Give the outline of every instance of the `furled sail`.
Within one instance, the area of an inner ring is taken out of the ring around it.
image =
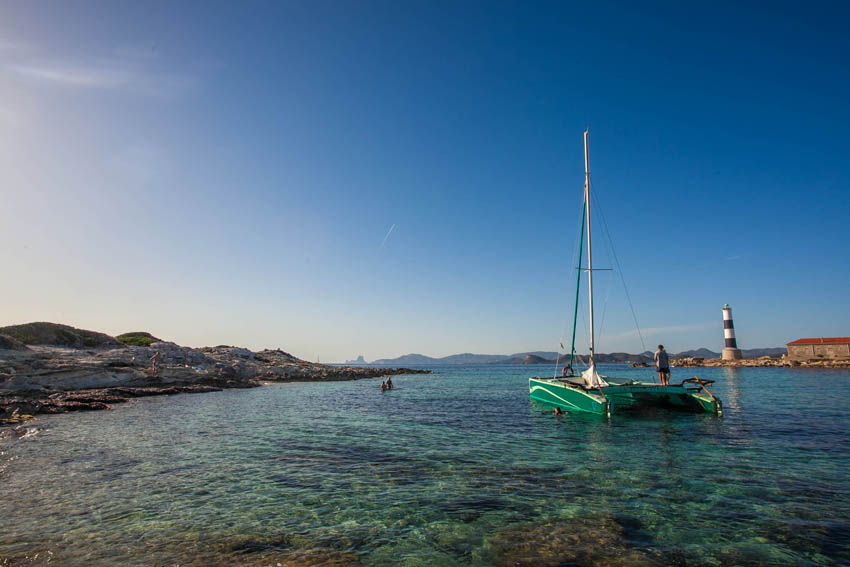
[[[591,363],[589,368],[582,372],[582,377],[586,386],[595,388],[608,386],[609,384],[600,376],[596,370],[595,364]]]

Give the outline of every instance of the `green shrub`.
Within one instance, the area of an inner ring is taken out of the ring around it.
[[[44,322],[35,322],[20,325],[16,325],[0,328],[0,333],[7,335],[26,345],[40,345],[59,346],[75,348],[98,347],[118,347],[122,345],[112,337],[105,334],[76,328],[66,325]]]
[[[161,341],[161,339],[157,338],[149,333],[145,332],[129,332],[117,336],[116,339],[127,346],[136,346],[147,347],[151,345],[152,343]]]

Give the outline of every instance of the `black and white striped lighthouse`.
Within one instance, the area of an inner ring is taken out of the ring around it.
[[[722,360],[734,360],[742,358],[742,354],[739,348],[738,350],[735,334],[730,305],[725,304],[722,310],[723,314],[724,332],[725,346],[722,351]]]

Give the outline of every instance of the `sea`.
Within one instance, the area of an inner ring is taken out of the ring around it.
[[[850,561],[850,370],[769,368],[673,368],[673,382],[695,375],[716,381],[710,390],[724,401],[724,415],[682,414],[659,410],[602,417],[576,414],[554,415],[551,406],[528,399],[528,377],[551,375],[555,369],[547,365],[433,366],[435,373],[394,377],[395,389],[381,393],[379,380],[319,383],[276,383],[253,389],[135,399],[106,411],[43,416],[26,425],[26,435],[0,446],[0,565],[123,566],[532,566],[582,565],[603,566],[847,566]],[[654,369],[605,366],[602,373],[628,379],[655,380]]]

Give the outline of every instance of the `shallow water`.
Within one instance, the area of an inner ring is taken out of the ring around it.
[[[674,379],[695,374],[718,381],[711,390],[725,401],[723,417],[662,412],[602,418],[569,414],[557,418],[546,405],[529,401],[527,376],[552,371],[548,366],[489,366],[441,367],[435,375],[397,376],[395,390],[381,394],[376,380],[314,384],[277,384],[258,389],[137,399],[108,411],[39,418],[36,433],[5,447],[0,460],[0,565],[375,565],[850,565],[850,371],[771,369],[674,369]],[[607,373],[652,380],[652,369],[609,367]]]

